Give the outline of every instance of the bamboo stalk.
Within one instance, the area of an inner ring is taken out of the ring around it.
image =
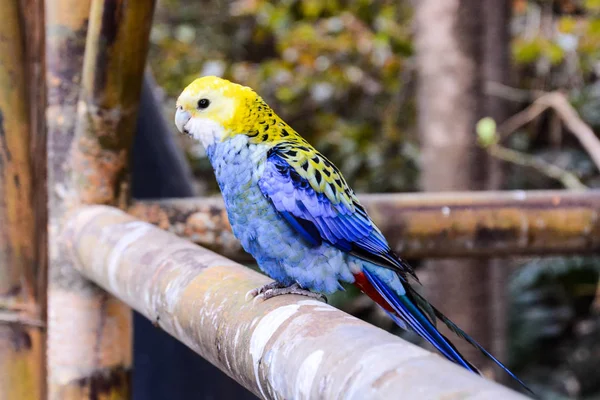
[[[0,312],[0,399],[36,399],[44,396],[44,336],[42,314],[38,300],[43,294],[36,285],[36,264],[34,244],[35,235],[32,191],[33,179],[29,149],[30,143],[29,120],[27,105],[26,70],[18,0],[0,1],[0,13],[2,20],[0,27]]]
[[[129,151],[133,142],[138,108],[140,98],[155,0],[114,1],[108,0],[93,0],[82,79],[82,87],[78,107],[76,138],[72,155],[73,177],[80,201],[87,204],[110,204],[125,208],[129,199]]]
[[[20,0],[20,13],[23,19],[25,46],[25,58],[28,95],[30,130],[30,145],[34,199],[33,203],[35,220],[34,224],[35,262],[36,269],[35,274],[37,293],[37,303],[39,310],[39,319],[44,329],[42,341],[42,348],[39,363],[41,371],[42,390],[41,399],[45,399],[47,395],[46,385],[47,369],[47,337],[45,328],[47,319],[48,249],[47,227],[48,223],[48,206],[46,186],[47,168],[47,160],[46,109],[47,104],[45,66],[45,31],[44,0]]]
[[[245,292],[270,281],[266,277],[218,255],[146,223],[137,220],[117,209],[105,206],[89,206],[73,212],[64,235],[65,251],[72,255],[78,270],[134,308],[258,396],[267,399],[319,399],[414,398],[425,399],[461,397],[472,398],[523,399],[519,394],[467,371],[429,352],[346,314],[324,303],[291,295],[255,302],[245,300]]]
[[[85,279],[74,270],[70,259],[61,252],[56,241],[62,230],[65,213],[81,203],[99,203],[126,206],[128,198],[128,174],[129,148],[132,143],[154,5],[154,0],[117,1],[113,0],[93,0],[91,5],[69,4],[79,12],[75,19],[65,10],[52,10],[55,24],[48,29],[56,34],[54,45],[55,55],[66,49],[66,60],[55,60],[56,65],[49,65],[49,81],[56,80],[56,114],[49,113],[53,120],[55,130],[50,129],[50,143],[55,142],[52,167],[55,179],[48,184],[56,211],[51,221],[51,246],[52,256],[49,313],[50,343],[49,347],[50,399],[113,399],[130,397],[131,352],[131,309]],[[65,8],[70,2],[60,0],[56,6]],[[81,59],[85,37],[85,56]],[[86,33],[87,15],[90,23]]]
[[[38,285],[42,293],[46,292],[47,281],[45,277],[47,270],[47,212],[46,178],[47,159],[46,113],[47,102],[45,68],[45,35],[44,0],[20,0],[21,12],[23,19],[24,29],[27,86],[28,92],[29,115],[31,136],[30,150],[32,155],[33,175],[35,199],[36,227],[37,240],[35,240],[36,246],[36,255],[38,270]]]
[[[484,257],[489,256],[595,253],[600,249],[600,189],[580,192],[556,191],[497,191],[394,194],[368,194],[358,196],[374,221],[382,230],[393,249],[406,258]],[[128,212],[135,216],[241,262],[251,260],[233,235],[222,200],[218,198],[191,198],[135,202]]]
[[[100,385],[101,381],[93,383],[89,378],[93,369],[88,364],[94,362],[94,336],[89,334],[90,320],[97,317],[96,313],[87,313],[89,305],[88,298],[99,291],[90,288],[83,278],[72,272],[69,259],[59,250],[57,234],[61,233],[63,216],[72,205],[73,191],[69,184],[68,152],[74,137],[75,118],[90,5],[90,0],[46,0],[46,78],[48,98],[47,119],[48,211],[49,215],[48,234],[49,279],[48,296],[48,399],[82,399],[84,395],[67,396],[79,386],[82,392],[92,392],[91,387]],[[73,331],[80,324],[83,335],[76,336]],[[87,289],[87,292],[75,292],[78,288]]]

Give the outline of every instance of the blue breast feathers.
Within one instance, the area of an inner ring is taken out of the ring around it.
[[[362,206],[355,203],[355,211],[351,210],[342,203],[333,204],[324,193],[317,192],[310,185],[285,159],[278,154],[276,147],[269,151],[263,173],[258,182],[261,191],[272,203],[275,208],[280,214],[305,240],[309,246],[318,246],[324,241],[343,251],[350,253],[358,257],[397,271],[404,277],[406,272],[412,274],[412,269],[396,256],[392,252],[387,242],[381,233],[375,226]]]

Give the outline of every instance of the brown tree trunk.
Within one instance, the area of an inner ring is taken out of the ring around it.
[[[511,80],[510,47],[510,33],[509,28],[512,4],[512,0],[483,0],[484,35],[483,62],[482,66],[483,70],[484,86],[489,82],[509,85]],[[501,360],[506,360],[507,308],[506,290],[510,271],[505,260],[490,260],[489,291],[490,295],[491,335],[491,351]],[[510,115],[510,104],[503,98],[496,96],[484,95],[484,113],[499,123],[507,119]],[[497,190],[502,188],[503,176],[502,164],[499,160],[489,159],[487,190]]]
[[[480,0],[422,0],[415,3],[417,64],[420,75],[418,84],[419,126],[422,148],[422,186],[425,191],[481,190],[486,187],[487,161],[484,153],[478,150],[475,134],[475,124],[484,114],[482,83],[482,37],[483,27],[481,18],[484,8]],[[429,299],[456,323],[485,347],[490,347],[492,339],[490,324],[488,285],[490,273],[487,263],[480,260],[456,261],[452,260],[428,261],[423,273]],[[454,341],[461,352],[476,365],[481,367],[486,363],[481,353],[459,339]],[[450,337],[457,338],[449,332]]]

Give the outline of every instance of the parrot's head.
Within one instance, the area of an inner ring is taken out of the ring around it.
[[[206,147],[232,136],[240,134],[250,134],[268,108],[260,96],[250,88],[229,81],[215,76],[206,76],[195,80],[185,88],[177,100],[176,107],[175,123],[179,131],[201,142]]]

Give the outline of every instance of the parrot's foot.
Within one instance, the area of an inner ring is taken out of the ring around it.
[[[283,284],[279,282],[274,281],[274,282],[269,283],[260,287],[253,289],[247,292],[245,297],[246,301],[248,301],[255,298],[259,295],[269,290],[276,289],[284,288],[287,287]]]
[[[313,292],[302,288],[297,282],[287,287],[277,282],[274,282],[253,290],[247,293],[246,298],[254,297],[254,301],[261,300],[265,300],[282,295],[289,294],[293,294],[300,295],[327,302],[327,298],[322,294]]]

